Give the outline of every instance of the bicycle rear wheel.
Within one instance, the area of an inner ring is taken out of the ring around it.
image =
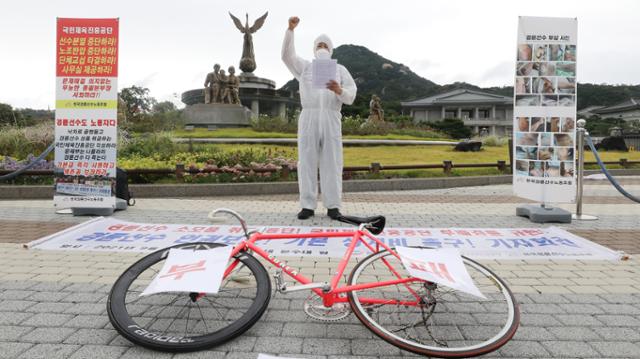
[[[238,261],[236,268],[222,281],[219,293],[205,295],[199,298],[198,293],[162,293],[141,297],[140,294],[149,284],[162,267],[170,249],[167,248],[147,255],[126,270],[115,283],[108,297],[107,310],[111,323],[118,332],[133,343],[155,350],[178,352],[201,350],[223,343],[245,332],[262,316],[269,302],[271,291],[271,284],[266,269],[249,253],[241,252],[229,260],[229,264]],[[207,250],[223,245],[212,243],[191,243],[170,247],[184,250]]]
[[[382,339],[402,349],[429,356],[449,358],[472,357],[492,352],[510,340],[516,332],[520,317],[517,303],[513,295],[504,282],[487,268],[470,259],[463,257],[465,267],[480,290],[487,298],[486,300],[421,280],[407,283],[366,289],[350,292],[348,298],[353,311],[363,324]],[[404,268],[401,261],[386,250],[368,255],[352,271],[348,281],[348,285],[379,282],[411,277]],[[382,299],[377,301],[371,299]]]

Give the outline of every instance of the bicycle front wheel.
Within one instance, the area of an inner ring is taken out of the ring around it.
[[[353,311],[361,322],[374,333],[386,341],[402,349],[424,355],[447,358],[473,357],[494,351],[511,339],[517,330],[520,315],[517,303],[512,293],[503,281],[486,267],[470,259],[463,257],[465,267],[480,290],[488,299],[483,299],[439,285],[420,280],[406,283],[358,290],[349,293],[348,298]],[[411,277],[397,257],[386,250],[372,254],[360,261],[350,274],[348,285],[382,282]]]
[[[245,332],[262,316],[269,302],[271,291],[271,285],[267,270],[249,253],[241,252],[229,260],[229,264],[237,262],[233,271],[223,280],[218,293],[201,296],[196,293],[162,293],[145,296],[139,296],[161,269],[167,257],[170,248],[166,248],[148,255],[129,267],[116,281],[108,297],[107,310],[111,322],[116,330],[127,339],[139,345],[155,350],[178,352],[201,350],[223,343]],[[192,243],[170,247],[183,250],[207,250],[223,245],[212,243]]]

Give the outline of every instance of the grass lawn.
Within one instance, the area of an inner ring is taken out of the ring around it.
[[[484,163],[495,163],[499,160],[509,161],[508,146],[493,147],[485,146],[481,152],[461,152],[453,151],[453,146],[362,146],[344,147],[344,166],[367,166],[375,162],[385,165],[440,164],[446,160],[453,161],[454,167],[451,175],[456,176],[485,175],[495,175],[502,174],[496,167],[488,168],[455,168],[455,164]],[[198,152],[210,147],[218,148],[225,152],[231,152],[242,150],[262,151],[290,159],[297,159],[297,148],[293,146],[245,144],[199,144],[194,146],[194,151]],[[421,169],[419,170],[404,170],[384,171],[378,176],[361,172],[355,173],[355,178],[383,178],[390,175],[394,177],[441,177],[445,175],[443,169],[433,169],[427,170]],[[119,159],[119,165],[125,169],[142,168],[175,168],[175,161],[160,161],[150,158],[142,159]],[[600,153],[604,161],[618,161],[621,157],[634,161],[640,160],[640,152],[604,152]],[[586,161],[595,161],[591,152],[586,152]],[[187,144],[180,144],[181,150],[187,152]],[[202,167],[206,164],[193,161],[196,166]],[[607,168],[620,168],[620,166],[610,165]],[[596,169],[593,165],[588,169]],[[187,166],[192,163],[183,163]]]
[[[345,166],[356,166],[369,165],[374,162],[384,165],[417,164],[430,164],[441,163],[445,160],[450,160],[454,163],[494,163],[500,160],[509,161],[508,146],[493,147],[485,146],[481,152],[462,152],[454,151],[452,146],[437,146],[350,146],[343,149]],[[297,158],[297,149],[293,147],[273,145],[256,145],[225,144],[216,146],[228,151],[250,148],[283,152],[288,158]],[[603,161],[616,161],[622,158],[635,161],[640,160],[640,152],[601,151],[600,155]],[[589,150],[585,155],[586,161],[596,161],[593,155]]]
[[[255,131],[250,128],[223,128],[212,131],[202,128],[196,128],[192,131],[180,130],[172,131],[171,136],[179,138],[296,138],[296,134],[276,132],[261,132]],[[445,140],[454,141],[449,139],[435,138],[429,138],[406,135],[392,134],[386,135],[374,135],[364,136],[354,135],[344,136],[344,138],[351,139],[383,139],[406,140]]]

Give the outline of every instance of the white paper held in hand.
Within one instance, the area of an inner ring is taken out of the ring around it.
[[[485,299],[486,298],[475,285],[465,267],[460,254],[458,250],[454,248],[446,248],[434,249],[422,248],[396,247],[396,251],[400,256],[404,266],[411,276],[433,282]]]
[[[233,246],[224,246],[205,250],[170,249],[166,260],[162,268],[150,284],[139,296],[144,296],[157,293],[170,292],[187,292],[208,293],[213,294],[217,293],[221,284],[223,275],[227,265]]]
[[[328,82],[332,80],[336,80],[337,76],[337,60],[333,59],[314,59],[312,63],[312,89],[326,89]]]

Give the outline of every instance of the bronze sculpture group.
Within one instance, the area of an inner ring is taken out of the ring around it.
[[[239,94],[240,80],[235,74],[235,69],[232,65],[228,69],[229,74],[227,76],[224,70],[220,69],[220,64],[215,64],[213,72],[207,74],[204,85],[205,103],[210,104],[241,104]],[[248,14],[246,16],[246,22],[244,26],[239,19],[229,13],[236,27],[244,34],[243,51],[240,63],[240,69],[245,73],[251,73],[255,70],[256,66],[251,33],[254,33],[262,27],[268,14],[266,13],[255,21],[253,26],[249,27]]]
[[[224,70],[220,69],[220,64],[214,64],[214,71],[208,74],[205,81],[205,104],[213,103],[236,104],[240,104],[239,91],[240,82],[238,77],[235,74],[235,69],[232,65],[228,69],[229,74],[227,76]]]

